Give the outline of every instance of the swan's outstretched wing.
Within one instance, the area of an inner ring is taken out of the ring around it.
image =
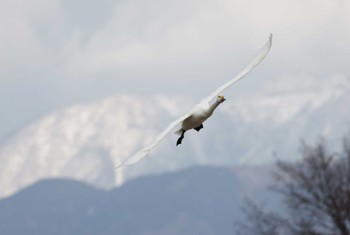
[[[142,149],[135,154],[124,161],[117,166],[116,168],[118,168],[135,164],[136,163],[148,154],[148,152],[158,145],[167,134],[172,130],[179,124],[181,123],[187,118],[191,115],[191,112],[187,114],[169,124],[166,129],[165,129],[151,142]]]
[[[207,104],[214,98],[234,83],[245,76],[247,74],[257,65],[263,60],[268,53],[271,47],[272,41],[272,34],[270,34],[269,40],[254,59],[235,77],[217,89],[208,97],[201,101],[199,105],[203,104],[203,100]],[[118,168],[131,165],[136,163],[148,154],[148,152],[158,145],[161,140],[173,129],[179,124],[181,123],[188,117],[193,113],[191,112],[178,119],[173,122],[164,130],[150,143],[138,152],[121,163],[115,168]]]
[[[270,50],[271,49],[272,41],[272,34],[269,35],[269,40],[251,62],[237,75],[231,80],[227,82],[223,85],[218,88],[211,94],[206,98],[201,101],[207,103],[208,103],[214,98],[224,91],[233,84],[242,78],[247,74],[257,65],[264,59]]]

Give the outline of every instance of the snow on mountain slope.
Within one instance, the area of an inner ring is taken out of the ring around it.
[[[1,194],[6,195],[19,188],[34,182],[40,178],[53,177],[68,177],[83,180],[107,188],[111,187],[122,180],[120,174],[116,179],[114,167],[119,158],[127,157],[140,146],[150,140],[158,131],[167,120],[171,120],[175,109],[170,109],[173,105],[174,100],[160,97],[153,97],[147,100],[141,97],[125,96],[110,98],[96,104],[75,106],[49,115],[25,128],[1,146],[0,153],[1,164],[0,168],[0,180]]]
[[[126,180],[140,175],[179,169],[194,165],[228,165],[271,162],[277,157],[287,159],[295,159],[299,156],[297,150],[301,138],[312,142],[321,135],[333,138],[339,138],[348,131],[350,126],[349,117],[350,88],[348,80],[340,78],[334,82],[311,89],[303,90],[290,90],[283,88],[259,93],[253,96],[228,99],[204,125],[204,129],[198,132],[187,132],[182,145],[175,147],[177,136],[170,134],[151,154],[134,166],[115,171],[114,167],[120,160],[128,157],[153,138],[175,118],[188,111],[195,102],[188,98],[160,96],[146,97],[126,95],[113,97],[96,103],[76,106],[50,114],[25,128],[0,146],[0,197],[10,195],[22,188],[40,179],[58,177],[78,179],[102,188],[110,188],[122,183]]]

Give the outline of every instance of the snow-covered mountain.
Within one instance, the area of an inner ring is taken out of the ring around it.
[[[134,166],[117,170],[113,168],[120,161],[128,157],[153,138],[171,121],[189,110],[196,101],[186,97],[155,96],[151,97],[124,95],[112,97],[92,104],[78,105],[48,115],[26,127],[2,144],[0,148],[0,197],[8,196],[26,186],[44,178],[62,177],[81,180],[102,188],[111,188],[124,182],[128,179],[145,174],[175,170],[194,165],[230,165],[272,162],[275,158],[292,159],[298,158],[298,147],[301,138],[311,142],[322,135],[331,138],[339,138],[349,130],[350,122],[350,112],[347,108],[350,103],[350,83],[344,77],[337,77],[329,84],[324,84],[312,89],[289,90],[288,86],[275,89],[266,89],[257,95],[229,99],[216,111],[213,118],[207,121],[200,132],[187,132],[182,145],[175,147],[177,135],[169,135],[151,154]]]

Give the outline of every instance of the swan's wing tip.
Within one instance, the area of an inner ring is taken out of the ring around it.
[[[116,170],[124,167],[126,166],[122,163],[118,164],[120,165],[115,166],[115,168],[114,169]]]
[[[149,150],[150,149],[143,149],[141,150],[126,160],[115,167],[115,169],[119,169],[125,167],[133,165],[136,163],[148,154]]]
[[[269,43],[269,48],[271,48],[272,44],[273,35],[274,34],[270,33],[269,38],[268,45]]]

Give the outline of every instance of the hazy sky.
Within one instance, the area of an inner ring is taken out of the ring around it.
[[[312,89],[319,81],[326,86],[337,75],[349,80],[350,34],[350,0],[342,0],[179,0],[175,1],[169,0],[101,0],[97,1],[87,0],[0,0],[0,113],[1,117],[0,130],[0,140],[30,122],[50,112],[73,104],[93,101],[118,94],[168,94],[192,96],[197,99],[207,95],[218,86],[235,75],[255,54],[266,41],[270,32],[274,34],[273,48],[265,61],[235,87],[229,90],[229,96],[245,94],[253,95],[268,87],[270,92],[276,89]]]

